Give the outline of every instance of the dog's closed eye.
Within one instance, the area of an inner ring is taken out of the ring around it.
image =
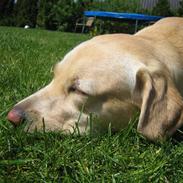
[[[69,88],[68,86],[68,93],[75,93],[85,96],[93,96],[95,92],[94,93],[94,88],[95,88],[92,80],[86,80],[80,79],[76,79],[72,84],[72,86],[71,84]]]
[[[75,85],[71,85],[68,89],[68,93],[76,93],[82,95],[86,95],[87,97],[88,94],[80,89]]]
[[[71,92],[76,92],[77,89],[76,86],[73,85],[69,87],[68,90],[69,94]]]

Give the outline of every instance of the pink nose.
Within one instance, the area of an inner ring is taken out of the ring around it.
[[[10,122],[17,126],[18,125],[21,123],[24,118],[24,112],[21,108],[15,107],[8,113],[7,118]]]

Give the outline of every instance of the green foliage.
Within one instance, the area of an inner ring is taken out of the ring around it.
[[[180,3],[180,6],[177,12],[177,16],[181,16],[182,18],[183,14],[183,0],[182,0],[178,3]]]
[[[46,29],[55,30],[56,28],[55,14],[56,13],[52,11],[53,9],[54,4],[56,4],[57,0],[48,0],[50,1],[46,1],[46,3],[44,7],[44,25]]]
[[[170,5],[168,0],[159,0],[154,8],[153,7],[152,14],[155,15],[160,16],[164,16],[169,17],[167,16],[172,16],[173,14],[170,9]]]
[[[36,26],[37,10],[37,0],[18,0],[15,6],[16,21],[16,25],[18,26],[22,26],[29,25],[30,27],[34,27]]]
[[[14,1],[12,0],[1,0],[0,3],[0,24],[2,25],[6,25],[13,26],[15,24],[14,15],[13,8],[14,10]]]
[[[2,0],[0,3],[0,16],[7,16],[11,14],[12,14],[13,8],[13,3],[14,5],[13,0],[7,0],[9,1],[5,0]]]
[[[66,31],[72,31],[76,22],[77,18],[82,17],[83,13],[83,8],[81,0],[76,3],[74,0],[52,0],[48,2],[44,0],[40,0],[39,4],[37,21],[37,25],[41,27],[45,27],[47,29]]]
[[[182,16],[183,9],[183,5],[181,0],[179,10],[174,12],[170,10],[170,5],[168,0],[159,0],[155,7],[151,10],[143,9],[140,5],[140,1],[138,0],[77,0],[79,1],[73,0],[18,0],[14,6],[14,0],[0,0],[0,25],[9,25],[24,26],[27,24],[31,27],[39,27],[52,30],[69,31],[73,31],[77,19],[83,17],[83,12],[86,10],[95,10],[116,12],[139,13],[158,15],[165,16],[171,16],[173,15]],[[128,26],[126,23],[121,23],[113,20],[109,20],[105,22],[105,26],[102,20],[97,22],[91,31],[93,35],[101,33],[112,32],[119,32],[132,33],[134,29],[134,21],[128,22]],[[104,26],[99,26],[102,24]]]
[[[114,1],[108,0],[103,1],[97,0],[92,3],[87,3],[88,7],[87,5],[86,9],[93,10],[109,11],[120,12],[132,12],[134,13],[139,11],[139,1],[137,0],[122,0],[124,1],[118,0],[112,0]]]
[[[39,0],[38,3],[38,7],[37,22],[36,23],[38,27],[40,27],[44,28],[45,26],[45,16],[47,12],[46,11],[46,2],[48,1],[44,0]]]
[[[132,22],[126,21],[121,21],[123,22],[112,20],[98,20],[98,18],[95,22],[94,27],[90,29],[90,33],[93,37],[94,36],[102,34],[117,33],[124,33],[133,34],[135,31],[135,21],[130,21]]]
[[[81,17],[83,14],[82,6],[81,5],[79,2],[77,3],[74,2],[74,0],[58,0],[52,7],[50,13],[52,22],[54,22],[56,27],[56,29],[63,31],[73,30],[73,28],[78,17]]]
[[[160,182],[183,182],[183,143],[179,143],[175,144],[170,141],[156,144],[146,140],[136,132],[136,126],[137,118],[133,119],[128,127],[120,132],[112,135],[110,128],[106,134],[97,137],[89,136],[82,136],[70,135],[66,136],[61,133],[37,133],[29,134],[22,131],[21,126],[15,129],[6,119],[6,115],[8,111],[15,103],[44,86],[52,79],[51,67],[56,63],[63,58],[66,53],[76,45],[88,38],[87,35],[46,31],[42,30],[29,30],[14,28],[0,27],[0,94],[0,177],[0,182],[4,182],[11,183],[15,182],[36,183],[51,182],[55,183],[62,182],[94,183],[99,182],[125,182],[153,183]]]

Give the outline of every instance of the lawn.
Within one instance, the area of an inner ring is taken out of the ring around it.
[[[179,143],[171,140],[163,143],[153,143],[148,141],[139,135],[136,131],[137,116],[132,120],[129,127],[116,134],[111,134],[110,127],[106,134],[98,136],[80,136],[72,135],[66,136],[60,133],[54,133],[36,132],[31,134],[23,132],[21,128],[14,129],[12,125],[7,122],[6,117],[8,111],[15,103],[44,86],[51,81],[52,75],[52,66],[64,57],[63,56],[76,45],[84,40],[89,39],[87,35],[46,31],[42,30],[26,30],[18,28],[14,28],[0,27],[0,182],[14,183],[15,182],[31,182],[35,183],[44,182],[59,182],[98,183],[103,182],[107,183],[130,182],[164,182],[168,183],[177,182],[183,182],[183,143]]]

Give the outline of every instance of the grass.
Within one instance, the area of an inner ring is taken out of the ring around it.
[[[57,62],[63,58],[64,54],[80,42],[85,40],[89,37],[85,35],[56,32],[50,32],[42,30],[27,30],[16,28],[0,27],[0,125],[0,182],[14,183],[15,182],[73,182],[83,183],[110,182],[114,183],[123,182],[145,182],[164,182],[168,183],[177,182],[183,182],[183,143],[174,143],[170,140],[163,143],[153,143],[149,142],[138,134],[135,127],[138,119],[135,117],[127,128],[116,134],[111,134],[110,130],[106,134],[95,137],[89,136],[76,136],[72,135],[66,136],[60,133],[37,133],[29,134],[22,131],[21,128],[15,129],[7,122],[6,117],[7,112],[15,103],[39,89],[50,81],[52,76],[50,68]]]

